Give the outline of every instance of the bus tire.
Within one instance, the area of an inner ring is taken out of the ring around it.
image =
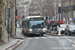
[[[43,36],[43,34],[40,35]]]
[[[24,34],[24,31],[22,29],[22,34]]]
[[[25,34],[25,33],[22,29],[22,34],[26,35]]]

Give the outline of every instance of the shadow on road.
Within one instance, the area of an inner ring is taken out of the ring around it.
[[[24,37],[44,37],[46,36],[34,35],[24,35]]]

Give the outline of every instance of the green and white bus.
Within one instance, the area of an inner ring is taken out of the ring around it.
[[[22,20],[22,34],[33,35],[37,35],[38,34],[42,36],[44,36],[42,35],[46,33],[46,27],[45,22],[46,24],[45,19],[46,18],[39,16],[28,16],[27,18]]]

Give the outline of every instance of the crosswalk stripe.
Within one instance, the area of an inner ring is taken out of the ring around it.
[[[63,38],[61,37],[54,37],[57,38]]]
[[[43,38],[41,39],[52,38],[57,38],[55,39],[64,38],[69,38],[67,37],[35,37],[31,38],[27,38],[30,39],[40,39]],[[68,37],[71,38],[75,38],[75,37]]]
[[[46,37],[39,37],[42,38],[48,38]]]
[[[75,38],[75,37],[70,37],[66,36],[68,37],[64,36],[62,37],[65,38]]]
[[[54,38],[52,37],[47,37],[50,38]]]
[[[75,37],[68,37],[71,38],[75,38]]]
[[[39,39],[39,37],[34,37],[34,39]]]
[[[27,38],[30,39],[34,39],[32,38]]]

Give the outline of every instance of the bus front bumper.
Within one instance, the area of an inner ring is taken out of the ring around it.
[[[30,35],[35,35],[46,34],[46,32],[41,32],[43,33],[37,32],[35,33],[27,33]]]

